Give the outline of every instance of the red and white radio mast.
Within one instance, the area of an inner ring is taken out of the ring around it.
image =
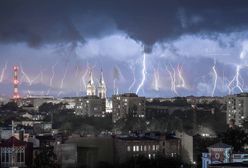
[[[14,73],[14,77],[13,81],[14,89],[13,97],[14,101],[17,101],[20,97],[18,89],[19,82],[18,77],[19,67],[15,65],[13,68]]]

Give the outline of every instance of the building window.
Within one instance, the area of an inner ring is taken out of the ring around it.
[[[159,145],[156,145],[156,151],[160,150],[159,149]]]
[[[141,144],[140,149],[140,151],[143,151],[143,146]]]
[[[139,151],[139,146],[136,146],[136,151]]]
[[[144,151],[148,150],[147,149],[146,144],[144,147]]]
[[[127,146],[127,151],[131,151],[131,147],[129,146]]]
[[[156,146],[154,145],[152,145],[152,150],[155,151],[156,150]]]
[[[133,146],[133,150],[135,153],[136,149],[136,146]]]
[[[151,154],[148,154],[148,158],[151,159]]]

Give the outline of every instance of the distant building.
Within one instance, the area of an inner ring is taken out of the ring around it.
[[[144,118],[145,116],[145,97],[137,97],[139,96],[133,93],[124,93],[126,94],[114,95],[112,96],[113,110],[112,112],[113,122],[115,122],[120,119],[130,117],[137,117]]]
[[[52,96],[48,96],[38,95],[32,95],[21,99],[20,102],[20,106],[23,106],[23,108],[29,111],[36,110],[38,110],[40,106],[44,103],[51,103],[56,104],[60,102],[61,101],[56,99]]]
[[[182,98],[176,98],[172,100],[157,98],[153,98],[155,99],[147,99],[146,104],[146,112],[145,114],[147,119],[156,118],[160,118],[170,114],[178,110],[180,111],[184,111],[192,109],[190,104],[188,104],[186,99]]]
[[[62,99],[62,103],[66,104],[65,105],[65,109],[74,109],[75,107],[77,98],[75,97],[66,97]]]
[[[227,120],[227,124],[229,124],[230,120],[233,120],[237,126],[241,126],[243,121],[247,116],[248,118],[248,93],[241,93],[239,94],[226,96],[225,98],[227,106],[227,112],[226,110]]]
[[[105,99],[102,99],[96,96],[87,96],[83,97],[80,97],[77,99],[75,109],[75,113],[78,115],[87,116],[85,115],[89,116],[102,117],[105,112]]]
[[[1,160],[1,167],[31,167],[33,158],[33,150],[32,143],[19,140],[12,136],[8,139],[1,143],[0,142]]]

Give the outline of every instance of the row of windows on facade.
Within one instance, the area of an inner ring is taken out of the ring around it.
[[[24,163],[25,157],[24,158],[25,153],[24,152],[24,148],[19,149],[9,148],[1,148],[1,163],[13,163],[11,162],[18,163]]]
[[[145,146],[141,145],[141,146],[136,145],[134,146],[127,146],[127,151],[130,152],[138,152],[142,151],[140,152],[145,151],[158,151],[159,149],[159,145],[146,145],[148,146],[144,145]]]
[[[148,154],[147,156],[149,159],[154,158],[155,160],[156,154],[154,153],[152,154]],[[140,154],[134,154],[131,156],[136,157],[140,156]]]

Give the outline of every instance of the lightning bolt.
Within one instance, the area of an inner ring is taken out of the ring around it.
[[[0,83],[3,82],[5,75],[7,67],[7,62],[6,62],[1,72],[0,79]]]
[[[211,95],[213,98],[216,88],[217,84],[218,76],[216,69],[215,65],[216,67],[216,59],[214,59],[214,64],[212,68],[212,70],[214,74],[214,84],[213,89]]]
[[[229,90],[229,93],[230,95],[235,88],[239,89],[240,92],[243,92],[242,85],[240,81],[240,79],[242,79],[240,75],[240,69],[242,68],[241,65],[236,65],[236,73],[232,80],[229,82],[228,86]]]
[[[67,66],[64,72],[63,76],[61,80],[60,87],[60,89],[63,89],[64,83],[64,81],[66,77],[68,71],[68,67]]]
[[[88,72],[89,74],[89,69],[90,69],[89,65],[87,62],[87,67],[85,71],[85,72],[82,77],[82,81],[84,86],[85,91],[86,89],[86,79]]]
[[[142,70],[142,78],[141,82],[138,87],[136,91],[136,93],[137,95],[139,91],[143,86],[146,79],[146,56],[144,52],[143,58],[142,67],[143,67]]]
[[[30,79],[32,78],[28,76],[27,73],[26,74],[21,64],[20,66],[21,72],[24,77],[25,77],[26,81],[26,83],[27,81],[29,85],[29,89],[32,85],[34,81],[35,82],[38,78],[39,79],[42,74],[42,72],[41,72],[36,76],[32,79]],[[31,92],[28,88],[28,95],[31,95]]]
[[[159,90],[159,74],[158,70],[154,69],[154,90],[157,91]]]
[[[169,70],[167,66],[166,65],[166,70],[168,73],[170,77],[171,83],[171,91],[175,93],[177,96],[178,94],[176,89],[176,85],[175,82],[176,84],[175,77],[175,72],[174,68],[170,67],[173,69],[173,73]]]
[[[65,70],[62,78],[60,84],[60,89],[64,89],[63,88],[64,84],[64,81],[66,77],[68,70],[68,65]],[[63,92],[64,91],[60,90],[58,94],[57,95],[59,98],[60,96]]]
[[[130,66],[131,72],[132,70],[133,80],[128,90],[131,91],[131,90],[135,84],[136,82],[135,71],[135,67],[134,66]]]
[[[186,85],[185,80],[182,73],[182,66],[181,68],[178,64],[177,69],[178,82],[179,83],[175,86],[181,88],[186,88]]]
[[[50,68],[52,69],[52,73],[50,78],[49,81],[49,89],[47,91],[46,95],[49,95],[50,94],[50,90],[53,85],[53,81],[55,76],[55,68],[57,64],[57,62]]]

